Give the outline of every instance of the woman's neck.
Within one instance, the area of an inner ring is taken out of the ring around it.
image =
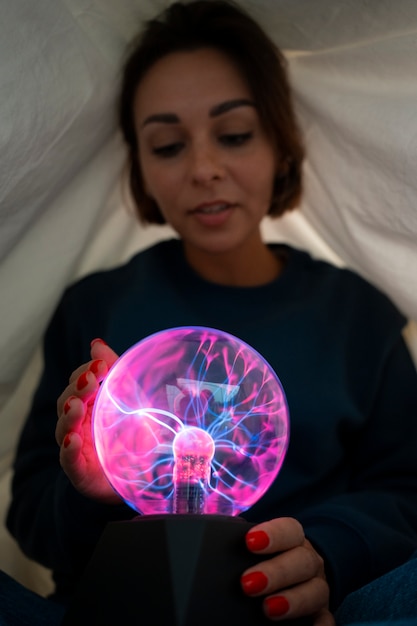
[[[214,253],[188,246],[184,242],[184,249],[186,258],[191,267],[204,279],[217,284],[226,286],[245,287],[260,286],[271,282],[279,276],[284,266],[284,260],[279,257],[260,239],[232,251]]]

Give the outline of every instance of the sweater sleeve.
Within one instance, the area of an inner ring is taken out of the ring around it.
[[[409,558],[417,546],[417,379],[415,367],[401,337],[389,354],[370,418],[356,445],[352,446],[352,468],[348,490],[305,510],[299,517],[304,526],[306,535],[325,559],[334,608],[351,591],[394,568]]]
[[[93,550],[107,522],[114,520],[132,518],[135,512],[125,505],[107,506],[87,499],[76,491],[60,467],[59,458],[59,449],[55,440],[55,427],[57,419],[56,400],[68,384],[69,376],[76,367],[89,360],[89,343],[95,334],[90,336],[88,329],[82,328],[74,321],[80,318],[73,309],[80,309],[80,303],[75,301],[67,294],[58,308],[46,333],[44,343],[44,370],[17,447],[12,485],[12,499],[7,518],[7,527],[26,555],[53,570],[57,587],[70,587],[77,579],[91,556]],[[66,594],[66,588],[57,592]]]

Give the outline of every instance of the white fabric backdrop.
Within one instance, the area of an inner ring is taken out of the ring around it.
[[[160,0],[0,0],[0,388],[0,513],[3,517],[7,505],[12,452],[41,367],[39,344],[46,324],[65,286],[88,271],[117,264],[156,239],[169,234],[169,229],[141,228],[125,204],[120,182],[123,163],[123,148],[115,127],[114,107],[120,61],[126,44],[141,22],[169,3]],[[417,320],[417,29],[417,4],[414,0],[380,1],[352,0],[241,0],[287,53],[298,111],[307,142],[306,193],[301,210],[277,222],[265,221],[264,230],[267,239],[283,239],[311,250],[316,255],[352,267],[386,292],[411,319]],[[0,531],[0,567],[32,587],[44,592],[51,586],[46,572],[28,565],[2,527]],[[407,339],[417,357],[417,334],[415,321],[408,329]]]

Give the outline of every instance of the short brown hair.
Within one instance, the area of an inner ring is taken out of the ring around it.
[[[131,46],[123,72],[119,110],[120,126],[129,151],[128,158],[130,188],[141,220],[146,223],[164,224],[165,220],[156,203],[145,193],[138,156],[138,144],[134,118],[133,105],[137,88],[144,75],[159,59],[173,52],[190,51],[202,48],[214,48],[222,52],[234,61],[249,85],[257,106],[263,126],[272,140],[277,153],[282,158],[276,177],[269,215],[278,216],[298,205],[302,190],[302,163],[304,156],[304,149],[294,111],[284,56],[256,22],[243,10],[227,0],[195,0],[191,2],[175,2],[157,17],[146,24],[144,30]]]

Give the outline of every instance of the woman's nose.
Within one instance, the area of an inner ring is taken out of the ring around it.
[[[221,179],[224,175],[224,166],[221,156],[214,146],[203,145],[197,147],[194,149],[191,157],[192,163],[191,162],[192,177],[195,182],[201,184],[205,184]]]

